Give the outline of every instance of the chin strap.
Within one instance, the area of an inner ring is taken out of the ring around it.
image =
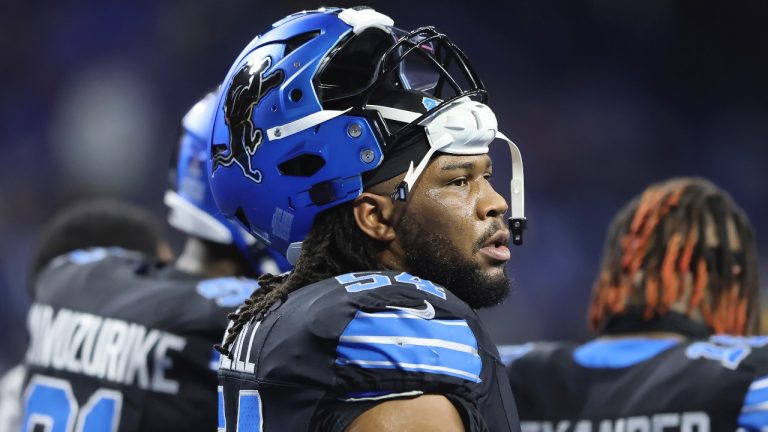
[[[270,141],[279,140],[290,136],[316,126],[337,117],[345,114],[351,110],[351,108],[344,110],[321,110],[300,118],[294,121],[267,129],[267,136]]]
[[[507,142],[510,150],[512,165],[512,177],[510,183],[510,217],[508,220],[512,241],[514,245],[521,245],[523,242],[523,232],[527,227],[527,220],[524,215],[524,181],[522,157],[518,147],[507,137],[502,132],[497,132],[495,136]]]
[[[294,242],[289,245],[285,255],[287,260],[291,266],[294,266],[298,260],[301,253],[302,246],[303,242]]]

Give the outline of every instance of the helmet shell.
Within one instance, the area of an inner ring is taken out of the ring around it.
[[[241,223],[244,228],[284,255],[291,243],[301,242],[307,235],[318,213],[353,199],[362,192],[361,174],[377,167],[382,161],[382,147],[369,122],[363,117],[346,113],[288,136],[269,138],[267,131],[290,123],[323,110],[314,79],[331,54],[354,28],[338,17],[339,9],[304,12],[287,17],[253,40],[238,57],[224,80],[214,114],[209,153],[210,184],[216,204],[223,214]]]

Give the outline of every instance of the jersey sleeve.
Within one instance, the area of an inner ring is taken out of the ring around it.
[[[318,412],[318,420],[325,422],[329,421],[342,431],[358,416],[371,407],[386,400],[416,397],[423,394],[442,394],[447,396],[461,414],[469,430],[481,430],[470,425],[483,422],[474,402],[481,392],[480,388],[487,377],[483,377],[483,363],[494,361],[485,352],[476,334],[478,330],[476,316],[466,305],[440,286],[405,273],[391,274],[355,274],[338,276],[336,280],[344,287],[343,302],[350,306],[345,315],[345,324],[339,333],[333,349],[334,374],[337,378],[333,391],[333,397],[327,399]],[[325,319],[334,320],[335,309],[328,309],[320,313]]]
[[[738,427],[742,430],[750,432],[754,431],[757,432],[766,430],[768,427],[768,376],[764,376],[755,380],[751,383],[747,392],[745,398],[738,420]]]
[[[21,430],[22,398],[22,388],[26,373],[26,368],[22,365],[17,365],[4,374],[0,380],[0,430],[6,431]]]
[[[739,376],[738,380],[745,389],[743,402],[737,418],[737,430],[743,432],[759,432],[768,430],[768,336],[751,336],[713,335],[708,341],[692,343],[686,350],[686,357],[693,359],[702,358],[719,362],[725,370],[730,370],[734,376]]]
[[[751,432],[768,430],[768,336],[754,336],[746,338],[731,338],[743,344],[750,347],[751,351],[745,359],[742,368],[753,374],[754,378],[747,389],[737,423],[740,430]]]
[[[334,352],[335,369],[340,380],[338,388],[343,392],[340,396],[354,400],[364,396],[371,391],[438,391],[444,386],[469,386],[480,383],[483,361],[473,320],[474,314],[464,305],[440,287],[404,273],[400,273],[391,278],[393,283],[378,290],[350,291],[347,285],[346,303],[351,307],[345,315],[344,324],[335,343]],[[333,309],[322,312],[329,320],[333,314]]]

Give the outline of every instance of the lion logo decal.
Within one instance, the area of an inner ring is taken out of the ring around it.
[[[253,110],[267,94],[282,83],[285,77],[284,71],[279,69],[268,75],[264,74],[272,64],[272,57],[266,57],[260,60],[254,60],[244,63],[234,76],[227,92],[223,108],[225,121],[229,131],[229,144],[213,144],[213,168],[214,172],[219,166],[229,166],[234,162],[242,168],[244,174],[257,183],[262,182],[262,175],[260,171],[252,166],[251,158],[262,144],[263,138],[263,130],[253,123]]]

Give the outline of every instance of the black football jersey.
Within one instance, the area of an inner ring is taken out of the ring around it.
[[[583,345],[567,343],[537,343],[499,348],[508,365],[509,379],[517,400],[523,432],[591,432],[674,432],[765,431],[768,424],[768,336],[746,338],[721,335],[705,340],[683,341],[672,339],[633,337],[601,338]]]
[[[120,431],[210,431],[216,428],[216,372],[218,357],[213,350],[227,324],[227,315],[257,287],[256,281],[236,278],[200,279],[177,271],[170,266],[162,266],[140,254],[116,248],[97,248],[72,253],[56,258],[39,276],[35,287],[36,297],[28,315],[30,345],[24,361],[28,371],[25,381],[23,431],[70,432]]]
[[[356,417],[377,404],[390,399],[415,397],[422,394],[444,394],[456,406],[470,431],[518,431],[519,427],[511,391],[498,353],[476,314],[468,305],[440,286],[403,272],[361,272],[339,276],[298,289],[274,306],[263,320],[245,325],[231,349],[230,355],[221,357],[219,373],[219,431],[344,431]]]

